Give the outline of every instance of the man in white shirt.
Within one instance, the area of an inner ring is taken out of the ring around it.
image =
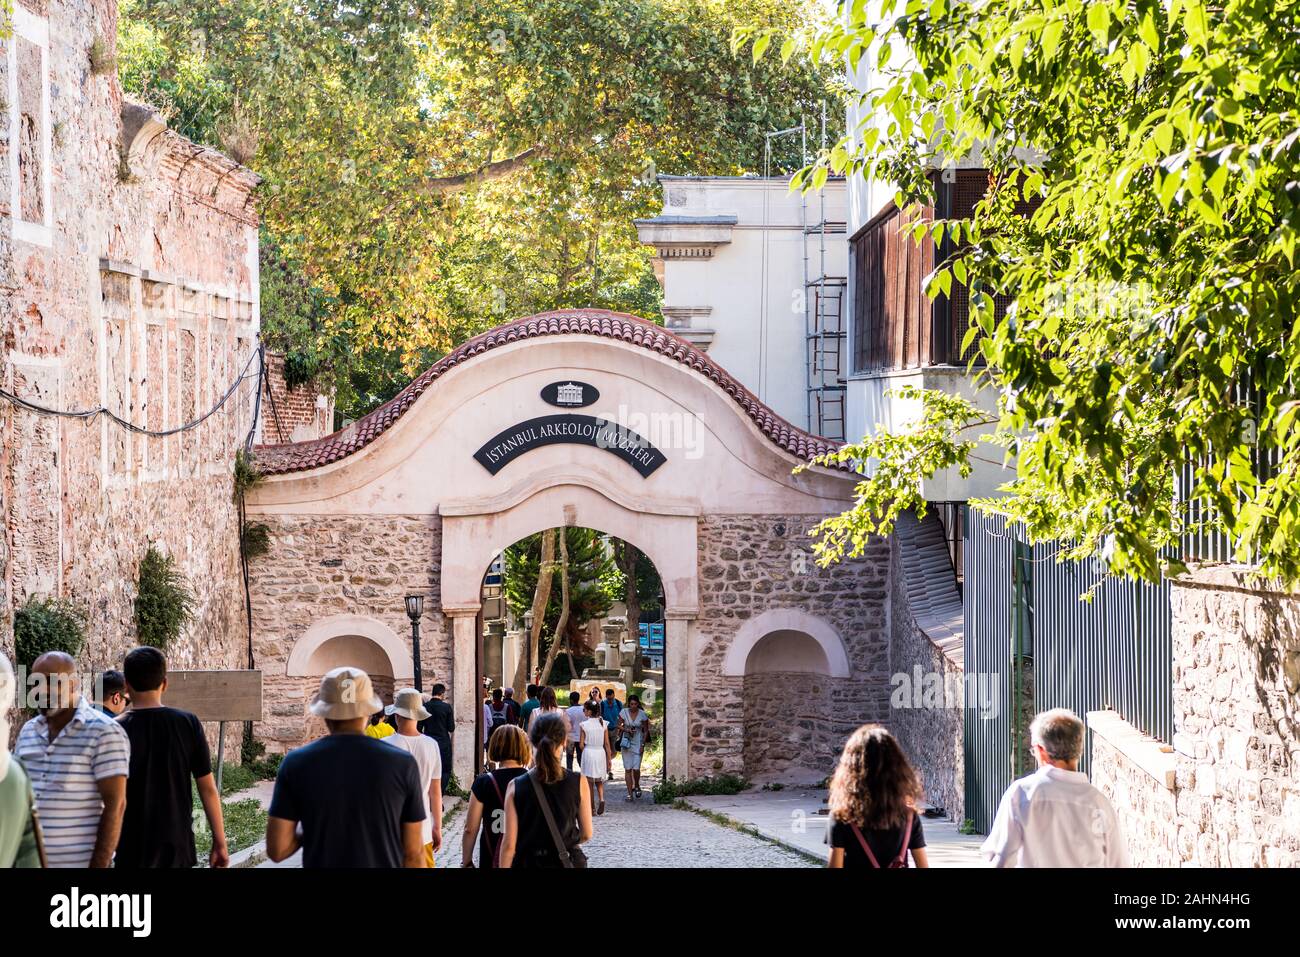
[[[1128,867],[1127,851],[1115,812],[1106,797],[1077,768],[1083,750],[1085,727],[1079,717],[1068,709],[1055,709],[1039,714],[1031,724],[1031,745],[1039,766],[1037,772],[1012,783],[1003,798],[991,830],[980,851],[996,867],[1042,868],[1047,867]]]
[[[15,750],[30,779],[44,835],[50,867],[109,868],[117,845],[125,807],[126,784],[130,760],[129,741],[125,730],[111,717],[89,705],[81,694],[74,659],[61,652],[46,652],[33,663],[32,672],[38,679],[38,715],[22,726]]]
[[[381,740],[387,744],[410,753],[416,762],[425,803],[426,818],[422,826],[422,839],[425,847],[426,865],[433,868],[435,854],[441,843],[442,798],[441,787],[442,766],[440,749],[434,740],[420,732],[418,723],[430,717],[430,713],[423,708],[423,694],[415,688],[405,688],[396,692],[394,703],[385,707],[385,713],[396,718],[397,732]]]

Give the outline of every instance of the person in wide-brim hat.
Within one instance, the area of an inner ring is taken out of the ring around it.
[[[365,718],[384,709],[384,705],[375,693],[369,675],[358,667],[343,666],[331,670],[322,676],[319,692],[309,708],[312,714],[327,720],[348,720],[358,718]]]
[[[391,716],[396,715],[421,722],[432,715],[423,707],[424,694],[415,688],[402,688],[395,694],[394,703],[384,707],[385,714]]]

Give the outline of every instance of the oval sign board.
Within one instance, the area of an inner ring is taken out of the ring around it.
[[[593,385],[573,380],[550,383],[541,390],[541,398],[550,405],[563,408],[582,408],[593,404],[599,400],[600,393]]]

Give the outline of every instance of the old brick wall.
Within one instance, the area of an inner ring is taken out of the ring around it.
[[[897,540],[891,540],[894,569],[890,584],[890,662],[892,693],[887,725],[921,777],[927,804],[943,808],[952,819],[960,821],[964,818],[963,691],[964,670],[940,650],[918,627],[899,565]],[[920,694],[915,694],[917,677],[921,677]]]
[[[1202,866],[1300,866],[1300,595],[1280,592],[1254,582],[1243,568],[1222,567],[1201,569],[1175,582],[1172,592],[1174,657],[1174,745],[1177,756],[1178,847],[1183,861]]]
[[[848,679],[825,679],[829,689],[829,717],[820,728],[812,721],[806,746],[829,774],[844,738],[861,723],[888,718],[889,641],[887,615],[889,547],[885,540],[871,542],[866,557],[822,569],[812,560],[807,531],[818,522],[814,516],[704,515],[699,525],[700,615],[693,624],[698,652],[692,664],[693,698],[689,733],[689,774],[745,773],[745,678],[722,676],[722,664],[734,636],[745,621],[772,608],[797,608],[826,621],[845,641],[852,674]],[[794,682],[778,700],[785,703],[786,720],[799,709],[800,685]]]
[[[4,108],[21,111],[19,184],[9,182],[8,139],[0,147],[0,311],[0,385],[28,399],[62,409],[94,409],[102,404],[132,422],[154,429],[173,428],[207,410],[237,377],[257,335],[256,222],[248,194],[256,178],[213,151],[200,151],[173,133],[161,132],[123,165],[123,98],[114,70],[92,71],[89,50],[97,37],[112,47],[116,35],[115,2],[36,4],[22,0],[24,10],[47,16],[48,49],[41,53],[19,29],[0,45],[0,74],[8,69],[8,43],[17,44],[23,97]],[[245,641],[231,478],[233,453],[250,427],[255,386],[250,380],[223,410],[199,428],[166,439],[132,435],[112,423],[39,417],[4,404],[0,414],[6,611],[34,595],[63,595],[88,611],[88,642],[80,662],[90,671],[120,665],[122,654],[135,644],[133,616],[135,568],[150,543],[176,558],[196,597],[196,618],[167,653],[173,668],[241,668]],[[0,135],[7,139],[10,117],[4,115]]]
[[[285,375],[285,356],[267,352],[267,408],[263,417],[264,443],[277,443],[307,441],[323,437],[333,432],[334,404],[331,397],[320,392],[313,382],[301,383],[290,387]]]
[[[410,624],[402,601],[407,594],[418,593],[426,596],[421,636],[421,661],[425,688],[438,681],[448,685],[448,700],[453,700],[451,625],[438,608],[441,560],[441,520],[436,516],[348,516],[288,515],[256,517],[270,528],[270,551],[253,562],[250,571],[257,666],[263,671],[266,720],[254,726],[255,735],[273,752],[282,752],[311,739],[323,730],[305,711],[319,685],[318,676],[287,676],[287,663],[295,642],[316,622],[340,614],[369,616],[390,627],[409,649]],[[392,694],[390,674],[376,681],[382,693]]]

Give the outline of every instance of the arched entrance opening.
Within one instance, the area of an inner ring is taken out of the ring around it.
[[[625,706],[629,695],[635,693],[652,719],[652,732],[641,761],[646,790],[663,775],[664,749],[666,634],[664,584],[653,561],[635,545],[593,528],[569,526],[531,534],[509,545],[493,558],[482,581],[477,669],[488,710],[479,709],[478,740],[486,741],[496,689],[509,689],[522,706],[528,684],[554,689],[560,708],[579,708],[594,695],[612,732],[619,711],[608,704],[610,691],[615,702]],[[617,756],[610,770],[622,782],[623,764]]]
[[[321,677],[332,669],[343,666],[360,667],[370,676],[377,695],[386,703],[391,703],[395,687],[412,681],[413,665],[407,645],[384,623],[365,615],[341,614],[318,620],[295,641],[286,665],[286,679],[301,688],[302,713],[305,726],[303,742],[325,734],[324,722],[309,713],[307,707],[319,689]]]
[[[835,686],[850,675],[846,650],[836,631],[821,619],[794,609],[775,609],[752,619],[740,630],[724,664],[724,673],[743,677],[741,696],[746,734],[742,753],[745,776],[757,782],[810,783],[822,779],[834,761],[837,730]]]

